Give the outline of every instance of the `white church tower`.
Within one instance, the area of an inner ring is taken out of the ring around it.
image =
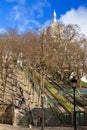
[[[56,23],[57,21],[56,17],[56,13],[54,9],[53,16],[53,23]]]
[[[47,28],[45,32],[46,32],[46,34],[50,36],[52,38],[54,38],[52,39],[56,41],[60,35],[61,39],[63,38],[63,30],[62,30],[60,25],[57,20],[57,18],[56,11],[54,9],[53,13],[52,17],[53,15],[52,20],[52,21],[48,28]]]

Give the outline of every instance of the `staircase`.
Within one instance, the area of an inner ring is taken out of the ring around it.
[[[13,125],[15,126],[19,125],[20,126],[25,126],[23,127],[28,126],[29,122],[29,111],[27,114],[24,109],[19,108],[15,108],[14,111],[14,120]]]
[[[38,105],[38,95],[36,91],[34,89],[33,91],[32,85],[27,78],[27,75],[26,77],[25,72],[16,68],[15,70],[14,68],[14,73],[13,73],[10,75],[8,75],[7,80],[6,93],[6,97],[5,99],[8,104],[13,103],[13,107],[14,111],[12,109],[13,113],[11,116],[13,117],[12,120],[12,122],[14,126],[19,126],[28,127],[28,126],[30,122],[34,125],[37,125],[37,119],[39,116],[40,118],[42,114],[41,111],[41,99]],[[49,108],[44,108],[45,114],[45,125],[47,126],[51,126],[53,125],[58,126],[59,122],[59,120],[58,122],[55,116],[50,108],[48,109]],[[25,102],[23,102],[20,106],[19,101],[21,97],[21,95],[23,95]],[[20,91],[20,87],[22,88],[23,92]],[[12,116],[14,115],[14,117]],[[38,125],[40,125],[39,123]]]
[[[14,120],[13,125],[15,126],[19,126],[28,127],[30,121],[32,117],[31,118],[30,112],[30,108],[29,101],[30,97],[29,93],[30,85],[28,81],[26,81],[26,78],[24,72],[19,70],[16,70],[17,82],[18,82],[17,84],[17,88],[15,96],[14,107]],[[23,102],[20,102],[21,101]]]

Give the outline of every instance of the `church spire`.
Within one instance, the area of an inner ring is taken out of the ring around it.
[[[56,13],[54,9],[53,16],[53,22],[57,22],[56,15]]]

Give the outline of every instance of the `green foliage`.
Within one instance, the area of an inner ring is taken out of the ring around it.
[[[87,88],[87,83],[80,81],[81,87],[86,88]]]
[[[65,109],[69,112],[71,112],[73,107],[73,103],[72,105],[63,95],[58,94],[58,90],[57,90],[49,83],[45,80],[44,84],[45,82],[45,86],[51,93],[58,101],[62,106],[64,106]]]

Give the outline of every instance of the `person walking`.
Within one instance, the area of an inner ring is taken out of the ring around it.
[[[32,126],[30,122],[29,124],[29,130],[33,129],[32,128]]]

